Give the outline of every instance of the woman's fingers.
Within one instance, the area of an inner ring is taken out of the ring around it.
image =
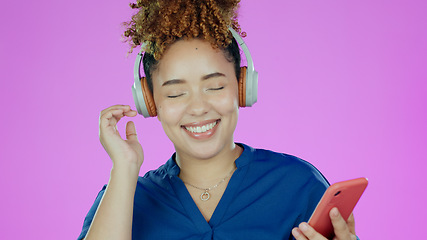
[[[332,208],[330,212],[330,216],[332,224],[334,229],[335,237],[334,239],[356,239],[355,233],[354,232],[350,232],[350,229],[347,223],[342,217],[339,212],[337,208]]]
[[[350,216],[347,222],[343,219],[339,212],[337,208],[333,208],[330,212],[330,216],[334,230],[335,235],[334,240],[356,240],[354,218],[352,214]],[[292,234],[296,240],[326,240],[326,238],[320,234],[309,225],[304,222],[297,227],[292,230]]]
[[[357,240],[354,229],[355,224],[354,223],[354,219],[353,215],[350,216],[347,222],[343,219],[339,212],[337,208],[333,208],[330,212],[330,216],[334,230],[335,235],[334,240]],[[297,227],[292,230],[292,234],[296,240],[325,240],[326,238],[320,234],[310,226],[304,222]]]
[[[137,116],[137,112],[133,110],[127,105],[115,105],[101,111],[99,119],[99,138],[102,145],[116,166],[125,164],[131,164],[133,167],[135,163],[140,167],[143,161],[143,150],[137,138],[135,124],[131,121],[127,122],[126,127],[126,137],[122,138],[117,130],[117,123],[124,117],[133,117]]]
[[[122,105],[115,105],[110,107],[109,107],[101,111],[99,117],[100,123],[100,127],[102,123],[103,125],[102,126],[106,126],[106,124],[109,124],[109,120],[113,117],[113,115],[112,111],[121,109],[123,110],[127,110],[127,107],[126,107]]]
[[[101,110],[100,119],[100,127],[103,128],[112,127],[115,131],[116,129],[116,125],[121,118],[125,116],[132,117],[136,116],[137,112],[133,110],[130,109],[130,106],[115,105],[115,106],[110,107],[102,111]]]
[[[111,112],[116,114],[119,112],[124,113],[122,114],[127,114],[131,112],[135,112],[133,109],[132,111],[129,105],[115,105],[110,107],[109,107],[101,111],[100,115],[100,119],[102,118],[106,118],[110,119],[112,116]],[[136,117],[136,114],[135,115]]]
[[[296,228],[292,229],[292,234],[296,240],[307,240],[307,239],[299,228],[295,227]]]
[[[103,110],[102,110],[100,115],[102,115],[102,114],[111,110],[119,109],[130,110],[130,106],[128,105],[115,105],[111,106]]]
[[[326,240],[326,238],[319,233],[307,223],[304,222],[300,224],[298,228],[294,228],[292,231],[292,233],[296,240],[308,240],[306,239],[315,240]]]
[[[355,235],[356,234],[355,229],[355,221],[353,213],[352,213],[348,219],[347,222],[350,232]]]

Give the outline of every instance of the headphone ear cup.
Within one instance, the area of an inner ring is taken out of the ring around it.
[[[240,70],[240,77],[238,81],[239,95],[239,107],[246,107],[246,77],[247,67],[241,67]]]
[[[146,105],[141,107],[146,107],[148,114],[149,112],[150,117],[154,117],[157,115],[156,108],[155,104],[154,99],[150,90],[149,89],[147,81],[145,77],[142,77],[141,80],[141,88],[143,95],[145,103],[145,104]]]

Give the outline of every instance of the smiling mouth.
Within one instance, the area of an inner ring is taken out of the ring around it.
[[[200,123],[192,125],[193,124],[187,125],[183,125],[182,128],[183,128],[192,135],[193,135],[197,136],[206,134],[210,135],[212,134],[214,129],[220,121],[219,118],[218,120],[212,122],[212,121],[207,122],[209,123]]]

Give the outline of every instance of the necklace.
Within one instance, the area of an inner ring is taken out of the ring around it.
[[[185,184],[197,189],[205,191],[200,195],[200,199],[203,201],[206,201],[210,199],[210,195],[209,191],[216,188],[217,187],[222,183],[229,177],[230,177],[232,173],[237,169],[235,168],[233,168],[231,172],[219,182],[215,185],[211,187],[207,188],[201,188],[196,186],[189,183],[184,182],[184,184]]]

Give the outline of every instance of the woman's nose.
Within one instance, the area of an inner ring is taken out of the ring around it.
[[[192,115],[202,115],[207,113],[210,109],[210,105],[208,100],[206,96],[202,93],[193,93],[191,97],[190,96],[188,105],[187,109],[187,112]]]

